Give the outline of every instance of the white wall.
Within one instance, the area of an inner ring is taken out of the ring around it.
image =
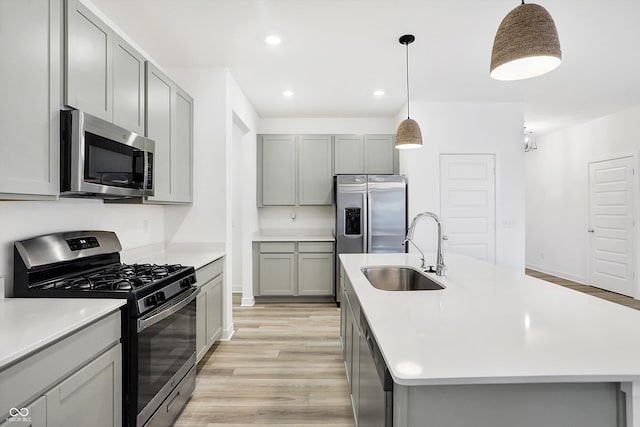
[[[226,217],[225,201],[226,187],[226,93],[226,69],[222,67],[215,68],[185,69],[169,69],[166,73],[194,98],[194,104],[193,205],[185,206],[166,206],[166,240],[174,242],[225,242],[226,231],[225,227]]]
[[[116,232],[124,249],[127,249],[164,242],[164,208],[160,206],[141,205],[103,204],[102,200],[76,199],[65,198],[58,201],[37,202],[7,201],[0,201],[0,277],[4,276],[6,293],[12,288],[13,270],[13,243],[17,240],[21,240],[44,234],[63,231],[92,230],[107,230]]]
[[[247,306],[254,305],[252,278],[252,234],[257,229],[258,223],[255,193],[256,189],[256,137],[259,117],[252,105],[246,97],[229,71],[227,70],[226,77],[227,99],[227,114],[225,118],[227,154],[226,158],[227,170],[227,191],[226,202],[227,216],[226,227],[227,231],[226,250],[228,254],[236,253],[242,260],[227,260],[227,271],[232,271],[231,283],[241,285],[243,295],[241,304]],[[233,216],[241,216],[242,228],[240,235],[241,248],[233,248]],[[231,167],[234,163],[234,155],[242,157],[243,170]],[[232,265],[242,269],[242,276],[240,280],[234,280]],[[240,212],[234,212],[234,190],[241,192],[236,203],[239,207]],[[231,320],[231,292],[227,296],[230,310],[224,315]],[[234,127],[243,133],[234,137]],[[233,147],[233,143],[241,143],[241,148]]]
[[[585,123],[537,137],[538,150],[526,152],[526,207],[527,217],[526,240],[526,263],[528,267],[582,283],[588,283],[588,166],[590,162],[628,155],[640,156],[640,105],[630,109]],[[640,184],[636,181],[636,193],[640,193]]]
[[[419,212],[430,211],[440,214],[439,177],[439,154],[475,154],[494,153],[496,161],[496,263],[520,271],[524,269],[525,254],[524,163],[524,154],[522,145],[523,105],[512,103],[437,103],[411,102],[412,117],[421,127],[424,145],[421,149],[400,151],[400,172],[408,177],[409,220]],[[415,233],[417,244],[426,251],[435,251],[437,241],[435,227],[424,221]],[[405,118],[403,111],[397,118],[397,124]]]

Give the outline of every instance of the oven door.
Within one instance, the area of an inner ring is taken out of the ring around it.
[[[145,424],[171,392],[195,365],[196,343],[196,299],[199,289],[191,288],[186,292],[173,299],[166,304],[138,319],[137,324],[138,357],[137,376],[137,425],[141,426]]]

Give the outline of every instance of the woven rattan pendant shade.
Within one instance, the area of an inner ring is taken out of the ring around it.
[[[413,149],[422,147],[422,137],[420,128],[417,122],[409,117],[409,66],[408,45],[414,41],[415,37],[412,35],[404,35],[399,38],[399,43],[405,45],[406,49],[406,74],[407,96],[407,118],[401,122],[397,130],[395,140],[395,148],[402,149]]]
[[[555,24],[551,16],[545,8],[536,4],[523,4],[510,11],[502,21],[495,36],[491,59],[490,73],[492,78],[499,80],[519,80],[534,77],[551,71],[559,66],[561,62],[561,53],[560,44]]]
[[[401,149],[419,148],[422,147],[422,138],[421,131],[417,122],[413,119],[407,118],[401,122],[396,132],[395,147]]]

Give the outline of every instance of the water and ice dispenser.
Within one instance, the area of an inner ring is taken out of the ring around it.
[[[361,208],[344,208],[345,222],[345,235],[361,235]]]

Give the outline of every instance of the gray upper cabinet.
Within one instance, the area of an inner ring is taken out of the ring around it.
[[[85,6],[77,0],[67,0],[66,19],[66,81],[65,104],[108,121],[113,121],[113,43],[114,33],[103,21],[98,18]]]
[[[394,147],[394,135],[335,135],[334,160],[334,174],[397,174],[399,169],[398,162],[398,154]]]
[[[299,205],[330,205],[332,202],[332,190],[333,184],[332,167],[332,137],[327,135],[301,135],[298,141],[298,201]]]
[[[61,0],[34,0],[28,1],[0,1],[0,54],[3,59],[0,88],[3,98],[0,109],[3,124],[0,139],[0,199],[55,199],[59,193],[59,111],[61,107],[62,36],[63,12]]]
[[[258,206],[296,205],[296,137],[292,135],[263,135],[258,137]]]
[[[336,135],[335,139],[334,174],[360,174],[364,173],[364,137],[360,135]]]
[[[154,196],[148,198],[147,202],[154,203],[191,203],[193,199],[192,184],[193,138],[193,99],[155,66],[147,61],[146,66],[146,136],[155,141],[154,164]]]
[[[175,119],[174,134],[172,140],[172,170],[177,171],[171,175],[174,181],[173,190],[173,202],[191,203],[193,199],[192,182],[193,134],[193,98],[180,88],[176,87],[175,96]]]
[[[258,135],[258,163],[257,206],[332,205],[332,135]]]
[[[155,141],[154,164],[154,197],[150,197],[149,201],[171,201],[172,188],[171,183],[171,158],[172,154],[171,145],[173,98],[171,81],[151,63],[146,62],[146,136]]]
[[[116,34],[114,38],[113,93],[113,109],[114,123],[139,134],[144,135],[145,105],[145,58],[136,50]]]
[[[394,135],[365,135],[364,144],[365,149],[364,154],[364,169],[366,174],[393,174],[398,169],[393,166],[397,163],[398,150],[394,148]]]
[[[66,88],[64,100],[65,105],[78,109],[111,122],[142,135],[145,129],[145,70],[145,58],[78,0],[66,0],[66,37],[65,76]]]

